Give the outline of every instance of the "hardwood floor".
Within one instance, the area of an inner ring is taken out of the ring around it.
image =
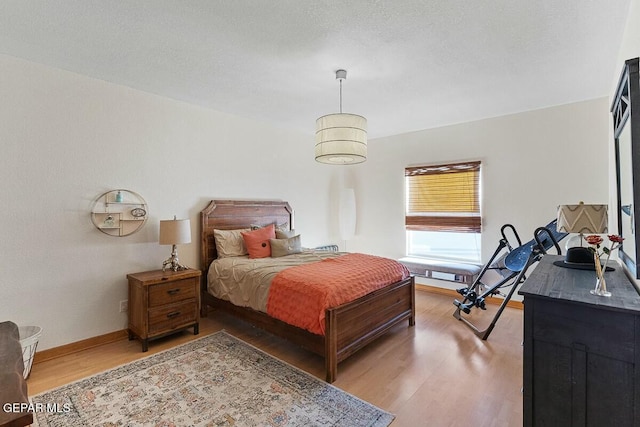
[[[487,342],[480,340],[461,322],[452,317],[454,309],[451,297],[418,290],[416,294],[416,326],[410,329],[406,323],[397,326],[386,335],[340,364],[338,368],[338,378],[334,385],[396,415],[392,427],[411,426],[472,426],[522,426],[522,347],[523,311],[507,307]],[[142,353],[140,343],[135,341],[122,340],[62,357],[34,364],[28,382],[29,394],[33,395],[157,352],[222,329],[255,346],[322,379],[324,375],[324,362],[322,358],[222,313],[210,313],[208,318],[202,319],[199,336],[194,336],[189,331],[150,342],[148,353]],[[486,311],[473,310],[472,320],[481,325],[490,321],[497,307],[489,304]]]

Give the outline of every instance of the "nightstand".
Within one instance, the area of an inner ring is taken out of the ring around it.
[[[148,348],[148,341],[157,338],[192,327],[194,335],[199,334],[200,279],[201,271],[192,269],[180,271],[165,271],[159,270],[129,274],[127,275],[129,287],[128,314],[128,332],[130,341],[137,336],[142,342],[142,351],[146,352]]]

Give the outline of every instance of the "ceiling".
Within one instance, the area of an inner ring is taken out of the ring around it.
[[[343,111],[360,114],[369,119],[369,138],[391,135],[607,96],[616,78],[617,58],[630,0],[235,0],[119,0],[1,0],[0,5],[0,53],[6,54],[171,98],[313,134],[317,117],[339,111],[339,88],[334,70],[345,68],[349,73],[343,87]]]

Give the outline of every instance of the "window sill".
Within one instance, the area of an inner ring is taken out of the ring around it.
[[[404,257],[397,260],[407,267],[412,274],[423,277],[449,281],[460,283],[471,284],[475,281],[480,271],[482,266],[476,264],[452,261],[436,260],[412,257]]]

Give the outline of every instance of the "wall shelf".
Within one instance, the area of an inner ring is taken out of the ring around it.
[[[132,234],[140,230],[145,224],[148,217],[148,208],[144,199],[137,193],[130,190],[122,189],[114,189],[106,192],[100,195],[94,200],[91,211],[91,219],[96,228],[107,235],[121,237]]]

